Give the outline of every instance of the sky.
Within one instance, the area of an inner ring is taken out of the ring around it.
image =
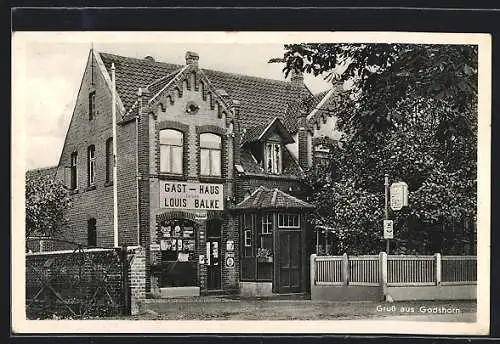
[[[190,43],[174,42],[123,42],[103,41],[89,37],[89,39],[40,41],[30,40],[17,53],[23,55],[21,69],[25,73],[22,86],[23,94],[31,96],[23,98],[26,141],[25,158],[25,168],[30,169],[57,165],[71,117],[88,55],[92,45],[96,51],[112,53],[125,56],[140,58],[150,55],[157,61],[184,64],[185,51],[195,51],[200,55],[199,66],[205,68],[283,80],[282,65],[266,63],[270,58],[282,56],[284,51],[283,43],[206,43],[194,42]],[[305,83],[314,94],[331,87],[323,78],[305,75]]]

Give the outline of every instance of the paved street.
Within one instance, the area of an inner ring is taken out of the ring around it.
[[[432,321],[475,322],[476,316],[476,303],[471,301],[455,301],[449,302],[441,301],[397,302],[390,304],[370,302],[331,302],[304,300],[274,300],[234,299],[215,297],[208,298],[190,299],[156,300],[147,302],[143,315],[130,317],[126,319],[155,320],[249,320],[339,320],[380,319],[411,321]]]

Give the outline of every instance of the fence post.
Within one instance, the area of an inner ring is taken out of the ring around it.
[[[349,264],[348,257],[347,253],[344,253],[342,257],[342,275],[343,285],[346,286],[348,285],[349,279]]]
[[[438,286],[441,284],[442,276],[442,261],[440,252],[435,254],[436,273],[436,286]]]
[[[312,294],[313,287],[316,283],[316,270],[317,268],[316,263],[316,259],[317,255],[316,254],[312,254],[310,257],[310,278],[311,292]]]
[[[387,254],[384,252],[380,252],[379,255],[380,276],[380,286],[382,289],[384,300],[386,300],[388,293],[387,287],[388,277],[388,271]]]

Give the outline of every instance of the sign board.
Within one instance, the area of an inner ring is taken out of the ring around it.
[[[232,267],[230,268],[234,267],[235,262],[234,259],[234,253],[227,253],[226,258],[226,266],[228,267]]]
[[[231,252],[234,251],[234,241],[232,240],[228,240],[226,243],[226,250],[227,252]]]
[[[384,220],[383,224],[384,230],[384,239],[393,239],[393,220]]]
[[[206,220],[207,220],[208,217],[206,212],[202,213],[196,213],[195,216],[195,220],[199,221]]]
[[[403,206],[408,206],[408,185],[404,182],[393,183],[390,187],[390,206],[393,211],[401,210]]]
[[[211,210],[220,211],[224,210],[223,184],[218,184],[191,182],[184,182],[160,180],[160,207],[162,208],[190,210]]]
[[[205,256],[203,255],[199,255],[199,264],[201,264],[201,265],[205,264]]]

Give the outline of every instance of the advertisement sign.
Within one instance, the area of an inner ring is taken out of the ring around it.
[[[218,184],[191,182],[186,182],[168,181],[160,180],[160,207],[162,208],[190,210],[211,210],[220,211],[224,210],[223,184]]]
[[[383,224],[384,230],[384,239],[393,239],[393,220],[384,220]]]
[[[403,206],[408,206],[408,185],[404,182],[393,183],[390,187],[390,206],[393,211],[401,210]]]
[[[226,255],[226,267],[233,268],[235,264],[234,257],[234,253],[231,252],[230,254],[229,251]]]

